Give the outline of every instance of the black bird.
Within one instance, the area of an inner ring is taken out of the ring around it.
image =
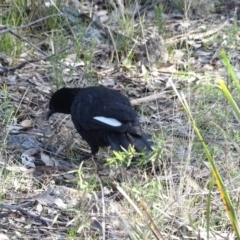
[[[144,149],[150,152],[152,144],[147,135],[142,131],[137,114],[131,106],[129,99],[118,91],[101,86],[96,87],[78,88],[61,88],[53,94],[50,100],[49,107],[48,118],[54,113],[60,113],[71,114],[72,120],[77,130],[84,140],[90,145],[92,154],[95,155],[98,151],[100,147],[109,146],[116,151],[122,151],[122,147],[128,150],[129,144],[133,145],[136,151],[141,153]]]

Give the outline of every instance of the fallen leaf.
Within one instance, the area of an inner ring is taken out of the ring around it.
[[[67,207],[67,206],[63,201],[63,200],[59,198],[55,198],[55,197],[50,195],[48,192],[44,192],[44,193],[39,194],[36,198],[37,201],[43,205],[49,205],[47,206],[55,204],[56,205],[60,208],[62,209],[66,209]]]
[[[38,203],[36,209],[38,213],[41,213],[43,210],[42,204]]]
[[[9,239],[5,234],[1,234],[0,232],[0,239],[3,240],[9,240]]]
[[[32,125],[32,121],[28,119],[24,120],[23,120],[20,125],[25,128],[30,128]]]
[[[33,155],[39,152],[39,149],[37,148],[33,148],[26,150],[21,156],[22,164],[25,166],[33,168],[35,167],[35,157]]]
[[[52,158],[51,158],[47,155],[45,153],[41,152],[41,159],[45,164],[47,166],[57,166],[58,165],[57,162],[58,161],[56,161]]]

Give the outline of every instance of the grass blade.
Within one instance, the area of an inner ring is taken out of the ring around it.
[[[220,56],[222,57],[223,61],[225,64],[229,74],[230,74],[231,77],[234,83],[238,89],[238,90],[240,94],[240,85],[238,80],[229,61],[224,51],[221,51]]]
[[[178,97],[181,102],[181,103],[188,115],[191,121],[195,131],[201,143],[210,164],[212,172],[219,190],[228,215],[234,230],[238,239],[240,239],[240,225],[238,220],[229,195],[220,175],[216,167],[215,163],[201,134],[191,113],[190,109],[186,100],[183,94],[179,94],[172,81],[170,81],[173,88]]]

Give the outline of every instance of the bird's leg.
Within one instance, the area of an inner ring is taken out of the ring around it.
[[[97,169],[97,165],[94,158],[97,156],[94,154],[92,154],[92,158],[91,156],[92,162],[93,162],[96,169]]]
[[[81,162],[84,161],[88,161],[92,156],[92,154],[91,153],[87,153],[83,152],[85,153],[81,154],[80,162],[81,160]]]

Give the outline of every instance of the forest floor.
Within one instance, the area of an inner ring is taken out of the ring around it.
[[[190,5],[182,11],[177,8],[158,1],[134,1],[125,5],[120,1],[108,3],[101,1],[68,1],[68,6],[62,3],[61,8],[41,0],[29,4],[18,1],[5,1],[2,5],[0,32],[0,125],[2,130],[0,136],[0,239],[191,239],[235,239],[232,228],[201,142],[197,138],[191,121],[183,106],[179,96],[184,98],[207,145],[233,202],[237,216],[239,216],[240,183],[239,144],[240,140],[239,121],[219,87],[219,80],[223,80],[238,104],[240,95],[223,63],[220,53],[224,50],[238,78],[240,76],[239,59],[240,54],[239,37],[240,30],[237,7],[229,6],[228,14],[223,11],[208,15],[194,14]],[[109,149],[102,149],[95,158],[90,157],[90,149],[73,127],[70,116],[55,113],[47,122],[46,115],[51,94],[62,86],[85,87],[99,84],[119,90],[131,99],[131,103],[138,113],[143,128],[153,139],[155,148],[152,154],[144,159],[152,162],[152,169],[145,169],[143,165],[126,167],[134,154],[132,151],[115,154]],[[78,16],[78,10],[84,14]]]

